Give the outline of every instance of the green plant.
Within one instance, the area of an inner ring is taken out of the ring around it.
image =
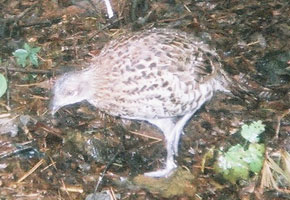
[[[17,49],[17,50],[13,52],[13,56],[16,58],[17,64],[22,65],[20,66],[25,67],[30,63],[35,66],[38,66],[38,59],[37,54],[40,50],[42,48],[38,47],[34,48],[29,46],[26,42],[24,45],[24,49]]]
[[[263,144],[259,144],[259,137],[261,133],[265,131],[265,125],[263,125],[261,121],[257,121],[247,125],[243,125],[241,129],[241,134],[244,139],[250,143],[246,148],[238,144],[229,148],[227,152],[219,152],[218,158],[216,162],[214,167],[215,171],[222,174],[224,178],[234,184],[237,180],[244,179],[248,179],[250,172],[255,174],[259,173],[262,168],[264,159],[265,145]]]
[[[7,83],[6,79],[3,74],[0,74],[0,97],[2,97],[5,93],[7,89]]]

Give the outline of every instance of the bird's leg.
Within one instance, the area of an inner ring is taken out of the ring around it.
[[[175,123],[170,119],[158,119],[150,120],[149,122],[155,125],[162,130],[166,140],[166,147],[167,153],[166,166],[164,169],[158,170],[153,172],[145,173],[146,176],[155,177],[165,177],[169,175],[170,175],[171,171],[177,167],[174,160],[174,155],[178,155],[178,147],[180,136],[183,132],[183,129],[188,120],[189,120],[194,113],[196,111],[191,111],[193,112],[188,113],[181,118]]]
[[[183,130],[183,129],[187,122],[192,116],[195,112],[195,110],[193,111],[189,113],[188,113],[178,120],[174,128],[174,132],[173,145],[174,155],[178,156],[178,146],[180,138],[180,135],[184,133]]]
[[[167,156],[166,163],[166,167],[163,169],[147,173],[145,173],[145,176],[156,177],[165,177],[169,175],[172,171],[172,170],[176,168],[177,166],[175,163],[174,159],[173,142],[175,137],[174,134],[174,130],[175,126],[174,122],[170,119],[165,118],[163,119],[158,119],[148,120],[150,123],[158,127],[163,133],[165,137],[166,141]]]

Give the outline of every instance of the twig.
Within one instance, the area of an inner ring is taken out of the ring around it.
[[[278,138],[279,136],[280,128],[281,124],[281,120],[286,116],[289,114],[290,114],[290,109],[287,110],[282,113],[282,114],[277,117],[277,124],[275,132],[275,138]]]
[[[79,193],[83,193],[84,191],[82,187],[80,186],[69,186],[65,185],[61,187],[60,190],[65,191],[68,193],[69,192]]]
[[[117,200],[115,193],[112,187],[110,187],[109,194],[110,194],[110,198],[113,200]]]
[[[10,108],[10,90],[9,77],[9,73],[7,65],[5,65],[5,72],[7,83],[6,98],[7,103],[7,107]]]
[[[59,17],[55,18],[50,20],[48,19],[43,20],[45,21],[32,22],[28,24],[17,25],[19,26],[17,27],[25,27],[40,26],[40,27],[51,26],[52,24],[56,24],[59,23],[62,19]]]
[[[0,69],[1,71],[1,69],[9,71],[17,72],[28,73],[44,74],[49,74],[49,75],[53,74],[53,70],[48,70],[32,69],[25,69],[14,67],[10,67],[8,68],[7,66],[3,67],[1,65]]]
[[[16,21],[17,21],[24,17],[26,14],[40,4],[38,3],[40,2],[33,4],[32,6],[24,10],[23,12],[16,16]]]
[[[5,18],[7,19],[0,19],[0,24],[3,24],[3,28],[5,31],[5,29],[7,25],[7,24],[11,24],[12,22],[12,30],[10,32],[10,37],[11,35],[14,27],[18,26],[17,24],[20,19],[21,19],[28,13],[37,6],[40,4],[38,3],[36,3],[30,7],[26,9],[22,12],[16,16]]]
[[[95,196],[102,181],[104,177],[106,172],[107,172],[109,168],[115,160],[117,157],[121,152],[120,148],[118,148],[118,151],[116,153],[106,166],[101,175],[100,177],[99,175],[99,178],[95,188],[94,193],[93,195]]]
[[[122,20],[124,18],[122,17],[121,17],[117,19],[113,21],[113,22],[106,25],[100,29],[94,34],[89,38],[87,39],[87,43],[88,42],[96,36],[97,34],[113,25],[118,22]]]
[[[32,149],[33,148],[29,145],[33,142],[32,141],[28,141],[20,144],[16,144],[17,148],[15,149],[10,149],[12,150],[8,149],[7,151],[2,151],[0,154],[0,160],[5,158],[13,156]]]
[[[47,101],[51,99],[49,97],[45,97],[36,95],[31,95],[31,98],[36,99],[44,100]]]
[[[88,0],[88,1],[91,5],[96,13],[97,15],[98,13],[97,8],[95,4],[94,4],[92,0]]]
[[[130,131],[130,133],[140,136],[147,138],[154,139],[152,140],[156,140],[156,142],[161,142],[162,140],[162,139],[155,137],[142,134],[134,131]]]
[[[43,123],[39,122],[37,122],[35,126],[38,128],[39,128],[44,131],[57,137],[61,139],[62,140],[65,138],[61,135],[61,131],[59,129],[53,128],[48,126]]]
[[[25,16],[26,14],[38,5],[40,4],[36,3],[30,7],[26,9],[21,13],[16,16],[10,17],[4,19],[0,19],[0,23],[1,21],[5,23],[10,23],[14,22],[15,23]]]
[[[18,178],[17,183],[20,183],[21,182],[34,172],[36,169],[44,163],[44,159],[41,159],[38,163],[25,174],[19,179]]]
[[[67,196],[68,194],[69,199],[72,199],[70,194],[66,188],[66,186],[62,178],[61,181],[61,182],[63,186],[61,187],[65,189],[62,191],[66,192]]]

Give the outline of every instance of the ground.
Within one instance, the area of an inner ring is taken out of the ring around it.
[[[247,0],[243,1],[183,1],[111,0],[115,16],[108,20],[105,4],[101,1],[77,1],[63,0],[59,1],[37,0],[10,1],[2,0],[0,4],[0,49],[0,72],[8,81],[8,89],[0,99],[0,199],[93,199],[91,195],[96,188],[97,199],[275,199],[290,199],[289,189],[290,185],[289,170],[286,163],[290,161],[285,152],[290,152],[290,144],[288,138],[290,131],[290,99],[289,88],[290,72],[289,68],[290,60],[290,8],[288,0],[266,1]],[[150,28],[153,27],[169,27],[182,30],[198,36],[215,47],[222,60],[222,66],[228,72],[232,79],[244,85],[247,92],[240,92],[240,88],[233,87],[233,96],[219,93],[196,113],[186,127],[179,146],[178,169],[172,176],[166,179],[150,179],[142,176],[143,173],[163,167],[165,153],[163,138],[157,129],[143,122],[130,122],[108,116],[85,103],[63,108],[54,116],[50,115],[49,107],[52,86],[56,77],[68,71],[85,68],[93,56],[99,53],[104,44],[112,39],[129,32]],[[261,142],[266,146],[265,159],[262,172],[257,174],[251,173],[249,179],[230,183],[212,169],[220,149],[226,150],[243,140],[237,135],[243,124],[249,124],[259,119],[267,126],[261,137]],[[18,49],[23,49],[25,42],[32,48],[40,47],[37,64],[30,61],[22,66],[13,54]],[[281,159],[281,168],[272,166]],[[213,156],[208,156],[209,152],[213,152]]]

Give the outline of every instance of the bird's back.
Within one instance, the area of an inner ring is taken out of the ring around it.
[[[197,38],[184,32],[168,29],[153,29],[148,31],[134,33],[112,41],[102,49],[101,53],[93,59],[89,71],[96,74],[97,79],[95,87],[96,93],[94,98],[87,100],[97,107],[112,115],[135,119],[161,118],[181,116],[199,107],[206,101],[210,99],[215,90],[223,90],[222,86],[219,82],[220,76],[220,64],[217,56],[214,50],[210,49],[208,45],[204,43]]]

